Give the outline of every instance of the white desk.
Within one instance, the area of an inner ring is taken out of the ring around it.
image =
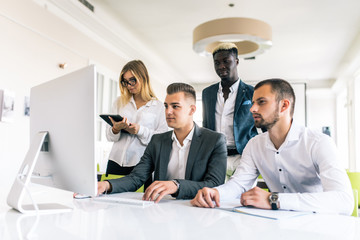
[[[216,209],[205,209],[192,207],[188,201],[180,200],[165,200],[157,204],[143,208],[131,205],[116,205],[93,201],[89,199],[74,200],[68,199],[69,203],[75,206],[74,212],[49,215],[31,216],[24,215],[10,209],[0,213],[0,239],[24,239],[32,226],[35,234],[27,239],[102,239],[107,240],[116,239],[206,239],[224,240],[229,239],[258,239],[275,240],[284,239],[319,240],[323,239],[360,240],[360,218],[335,215],[326,215],[316,214],[281,220],[274,220],[246,215],[238,213]],[[142,193],[126,193],[120,195],[141,198]]]

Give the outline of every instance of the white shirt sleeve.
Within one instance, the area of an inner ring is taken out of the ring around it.
[[[241,158],[240,163],[236,170],[234,174],[229,180],[229,181],[222,185],[215,188],[219,191],[220,197],[220,201],[225,201],[233,199],[240,198],[241,194],[247,191],[252,188],[259,174],[256,166],[252,160],[250,152],[251,144],[247,144],[247,145],[244,149],[243,154]]]
[[[350,182],[346,173],[342,167],[336,146],[330,137],[321,133],[317,133],[308,129],[292,124],[291,129],[285,141],[279,149],[275,149],[269,138],[268,133],[261,134],[251,139],[245,148],[239,165],[233,177],[225,184],[217,187],[220,194],[221,201],[240,197],[242,193],[248,191],[260,173],[271,191],[279,192],[280,209],[288,210],[307,211],[350,215],[354,206],[354,200]]]
[[[354,200],[350,183],[347,175],[344,169],[340,165],[337,148],[331,138],[325,135],[316,143],[311,150],[311,154],[315,165],[318,169],[323,190],[323,192],[307,193],[279,193],[280,208],[289,210],[310,211],[336,213],[350,215],[353,209],[354,204]]]

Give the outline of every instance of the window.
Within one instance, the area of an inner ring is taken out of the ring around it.
[[[337,145],[342,162],[342,166],[347,169],[349,169],[349,146],[348,137],[349,139],[348,130],[348,112],[347,93],[347,89],[343,89],[343,91],[341,91],[337,97],[336,102],[336,124],[337,134],[336,132],[337,138]]]
[[[105,132],[107,123],[100,118],[99,114],[107,113],[111,113],[113,104],[116,99],[120,93],[118,82],[116,74],[97,65],[97,88],[96,97],[97,101],[96,108],[96,126],[97,130],[96,143],[96,147],[97,161],[99,165],[100,172],[105,172],[107,164],[109,154],[111,150],[113,143],[107,141]]]

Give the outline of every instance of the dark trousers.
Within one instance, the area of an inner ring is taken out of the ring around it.
[[[123,167],[121,166],[115,162],[111,160],[108,160],[108,162],[106,172],[106,176],[107,174],[122,175],[126,175],[130,174],[132,170],[133,170],[135,166],[127,167]],[[144,184],[144,189],[151,185],[152,181],[152,177],[150,176],[146,181]]]

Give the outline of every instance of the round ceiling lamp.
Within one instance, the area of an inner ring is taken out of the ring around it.
[[[270,25],[262,21],[249,18],[223,18],[221,19],[217,19],[206,22],[196,27],[193,32],[193,50],[203,56],[212,55],[212,51],[220,42],[233,42],[238,48],[238,53],[240,58],[251,58],[261,54],[272,46],[272,33]]]

